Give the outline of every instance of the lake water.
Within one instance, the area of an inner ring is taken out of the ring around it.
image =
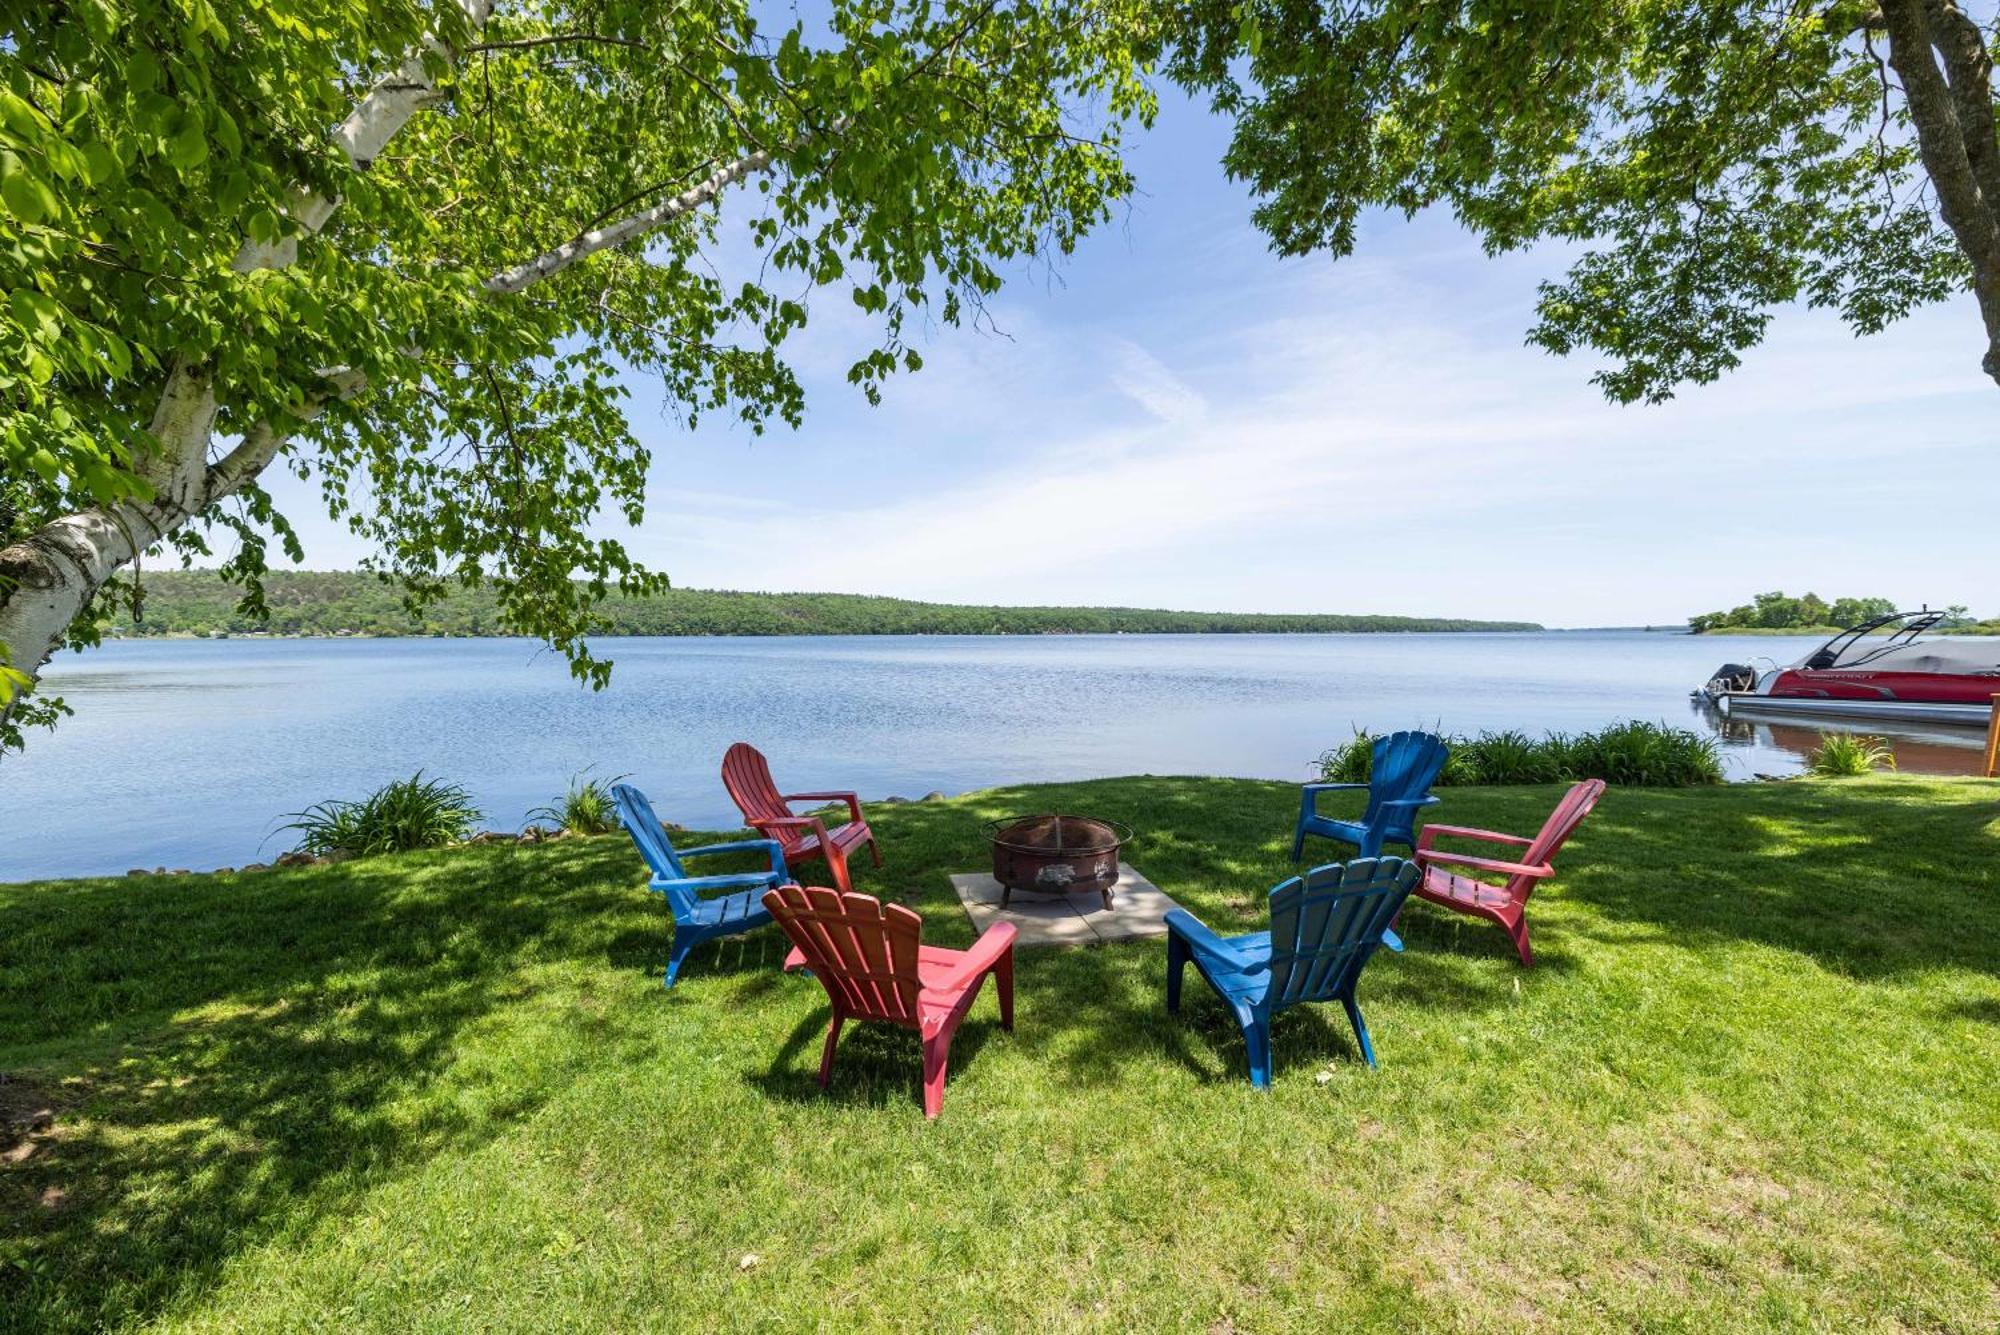
[[[597,646],[618,664],[610,688],[596,693],[572,681],[562,661],[520,640],[138,640],[59,658],[45,678],[77,714],[0,765],[0,881],[266,861],[291,845],[283,814],[421,770],[465,784],[496,827],[517,828],[579,771],[632,776],[665,818],[703,829],[739,824],[717,776],[721,751],[738,738],[758,744],[789,791],[854,788],[867,798],[1131,773],[1193,773],[1305,780],[1317,755],[1356,728],[1578,730],[1634,717],[1706,730],[1718,726],[1691,708],[1687,693],[1724,660],[1796,659],[1811,641],[1613,632],[1539,634],[724,638],[618,639]],[[1739,726],[1726,751],[1734,776],[1795,771],[1812,731]],[[1977,736],[1904,754],[1904,768],[1970,771]]]

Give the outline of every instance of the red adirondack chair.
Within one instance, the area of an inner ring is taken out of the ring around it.
[[[737,742],[726,750],[721,769],[722,783],[750,826],[780,843],[786,866],[796,869],[800,863],[817,858],[825,860],[840,891],[853,890],[847,858],[866,843],[878,868],[883,861],[856,795],[851,792],[779,793],[764,755],[747,743]],[[795,815],[788,804],[795,801],[846,802],[851,819],[830,829],[820,817]]]
[[[1551,859],[1597,803],[1607,785],[1594,778],[1574,785],[1559,803],[1536,836],[1527,838],[1473,828],[1432,823],[1424,827],[1414,855],[1424,874],[1414,894],[1445,907],[1495,921],[1507,930],[1525,967],[1533,964],[1524,908],[1537,883],[1555,874]],[[1440,835],[1517,846],[1526,849],[1517,863],[1435,849],[1434,842]],[[1507,876],[1500,885],[1451,872],[1443,864]]]
[[[926,1119],[936,1118],[941,1110],[950,1042],[989,972],[995,979],[1003,1030],[1013,1030],[1013,944],[1016,932],[1010,923],[998,923],[986,930],[969,951],[922,946],[920,916],[901,905],[884,905],[872,896],[790,884],[765,892],[763,903],[794,945],[784,968],[807,967],[822,982],[833,1008],[818,1077],[822,1089],[829,1084],[837,1041],[846,1019],[879,1020],[920,1031],[923,1048],[923,1099]]]

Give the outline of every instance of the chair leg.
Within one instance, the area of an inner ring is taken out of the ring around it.
[[[868,843],[874,866],[878,868],[883,867],[883,859],[877,842],[871,830]]]
[[[685,960],[699,942],[688,934],[676,930],[670,952],[670,959],[663,978],[663,987],[670,989],[675,986],[678,974]]]
[[[836,1010],[831,1017],[823,1048],[823,1053],[818,1075],[818,1082],[822,1089],[828,1088],[836,1050],[837,1042],[846,1017]]]
[[[944,1092],[948,1055],[953,1029],[948,1028],[925,1039],[923,1046],[923,1100],[926,1119],[934,1119],[940,1114]]]
[[[1533,958],[1529,940],[1529,934],[1525,915],[1507,928],[1524,967],[1533,967]]]
[[[1271,1083],[1271,1050],[1268,1019],[1249,1007],[1238,1007],[1239,1024],[1244,1035],[1248,1052],[1251,1082],[1255,1088],[1269,1090]]]
[[[1376,1062],[1367,1028],[1358,1004],[1351,996],[1343,996],[1341,1000],[1357,1037],[1361,1053],[1368,1066],[1372,1068],[1376,1066]]]
[[[1170,931],[1168,939],[1168,963],[1166,985],[1166,1007],[1171,1014],[1180,1011],[1184,970],[1189,958],[1189,950],[1182,937]]]
[[[825,851],[825,858],[836,889],[843,893],[851,893],[853,888],[846,857],[844,851],[837,847],[829,845]]]
[[[1291,853],[1291,859],[1295,864],[1301,860],[1304,839],[1306,835],[1306,830],[1303,820],[1295,828],[1295,833]]]
[[[1011,947],[996,962],[993,971],[1003,1030],[1010,1033],[1014,1030],[1014,956]]]

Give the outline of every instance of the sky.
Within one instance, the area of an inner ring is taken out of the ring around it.
[[[1023,268],[990,306],[997,331],[942,327],[918,338],[924,370],[892,379],[874,408],[844,378],[871,335],[842,288],[819,294],[808,330],[787,347],[808,392],[804,427],[755,434],[724,422],[684,433],[661,410],[659,389],[635,378],[628,409],[655,462],[643,526],[604,525],[681,587],[873,593],[953,602],[1107,604],[1205,610],[1374,613],[1526,619],[1554,626],[1669,624],[1776,589],[2000,612],[2000,393],[1977,369],[1982,337],[1969,297],[1860,340],[1823,312],[1784,311],[1737,372],[1659,406],[1612,406],[1590,383],[1592,356],[1553,357],[1525,344],[1537,282],[1562,270],[1552,252],[1491,258],[1446,215],[1370,217],[1353,257],[1280,259],[1250,222],[1251,197],[1219,167],[1229,125],[1198,105],[1172,97],[1129,155],[1142,195],[1055,270]],[[316,496],[287,476],[273,490],[303,534],[309,568],[352,568],[366,550],[317,511]]]

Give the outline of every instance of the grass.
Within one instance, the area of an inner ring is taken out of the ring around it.
[[[1493,927],[1416,904],[1403,917],[1407,954],[1378,956],[1361,985],[1382,1068],[1365,1070],[1338,1011],[1301,1007],[1278,1018],[1274,1092],[1253,1093],[1234,1024],[1194,980],[1183,1017],[1165,1015],[1159,942],[1022,955],[1017,1034],[1001,1034],[989,995],[960,1032],[942,1120],[922,1122],[914,1035],[850,1026],[830,1094],[812,1081],[826,1006],[814,982],[779,975],[780,939],[769,930],[698,953],[675,992],[661,990],[666,917],[622,837],[427,852],[255,875],[0,886],[0,1111],[45,1102],[56,1124],[0,1152],[0,1327],[21,1330],[1032,1328],[1247,1330],[1572,1327],[1991,1329],[2000,1274],[2000,784],[1878,777],[1684,790],[1613,790],[1563,855],[1558,879],[1531,906],[1539,967],[1524,972]],[[1019,809],[1089,810],[1136,826],[1131,861],[1222,931],[1257,925],[1264,891],[1283,874],[1296,788],[1259,782],[1141,777],[871,810],[889,862],[860,886],[920,908],[939,944],[970,940],[942,872],[980,864],[979,821]],[[1557,789],[1454,789],[1435,813],[1452,822],[1532,830]]]

